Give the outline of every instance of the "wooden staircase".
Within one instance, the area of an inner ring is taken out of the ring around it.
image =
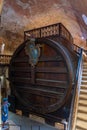
[[[77,110],[76,121],[75,130],[87,130],[87,61],[84,61],[83,64],[82,81],[81,82],[80,93],[79,97]]]

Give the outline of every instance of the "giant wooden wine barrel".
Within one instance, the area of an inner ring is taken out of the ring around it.
[[[19,46],[14,53],[10,63],[9,72],[9,77],[11,89],[11,92],[22,105],[26,107],[28,111],[33,111],[39,113],[48,113],[53,112],[57,110],[67,102],[71,93],[75,75],[74,70],[75,69],[71,55],[67,48],[65,47],[60,43],[48,38],[39,38],[33,39],[35,38],[31,38],[28,40],[24,41],[24,43]]]

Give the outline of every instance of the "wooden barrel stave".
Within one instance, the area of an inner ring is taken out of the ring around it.
[[[41,45],[41,55],[39,59],[38,58],[38,62],[33,68],[29,63],[29,58],[26,54],[25,51],[26,43],[30,42],[28,41],[26,41],[21,45],[19,47],[15,52],[12,58],[10,65],[9,74],[9,78],[11,83],[11,87],[14,92],[14,94],[19,101],[30,110],[32,109],[33,110],[37,112],[43,113],[47,113],[52,112],[58,109],[63,105],[64,105],[69,97],[70,94],[72,89],[72,85],[74,81],[73,66],[70,54],[66,48],[62,45],[61,44],[50,39],[42,38],[40,39],[36,39],[35,44],[37,45]],[[21,98],[22,96],[22,100]]]

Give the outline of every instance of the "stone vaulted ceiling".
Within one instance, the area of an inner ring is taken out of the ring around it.
[[[15,50],[17,46],[23,42],[23,34],[24,30],[27,30],[36,28],[44,26],[51,24],[54,24],[59,22],[63,23],[70,32],[72,35],[74,39],[74,43],[86,49],[87,47],[86,38],[87,40],[87,0],[0,0],[0,12],[1,16],[0,35],[0,43],[1,45],[3,41],[6,44],[5,49],[6,51],[11,52]]]

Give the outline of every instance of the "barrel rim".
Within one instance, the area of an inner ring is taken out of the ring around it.
[[[38,38],[36,39],[36,43],[38,43],[38,44],[42,42],[43,43],[49,45],[51,45],[55,50],[60,52],[65,61],[66,66],[69,73],[69,84],[67,88],[67,91],[69,92],[65,93],[64,98],[65,99],[67,99],[65,100],[62,100],[61,98],[60,102],[57,103],[49,106],[50,107],[43,109],[45,110],[40,110],[40,112],[44,112],[47,113],[52,112],[58,109],[65,104],[69,96],[70,96],[71,91],[72,87],[73,79],[73,74],[74,76],[73,71],[72,64],[70,63],[72,63],[71,59],[68,54],[69,54],[68,49],[67,51],[67,47],[66,49],[61,43],[55,41],[48,38]],[[18,54],[16,53],[19,53],[25,46],[26,42],[28,42],[28,40],[27,40],[22,44],[20,45],[14,53],[11,60],[10,65],[11,66],[13,58]],[[19,99],[22,104],[25,104],[21,98],[18,94],[14,87],[14,85],[12,85],[12,89],[13,88],[15,93],[14,93],[17,98]],[[10,68],[9,70],[9,78],[10,76]],[[29,107],[31,107],[30,104]],[[10,80],[11,82],[11,77]],[[58,105],[61,104],[60,106]]]

